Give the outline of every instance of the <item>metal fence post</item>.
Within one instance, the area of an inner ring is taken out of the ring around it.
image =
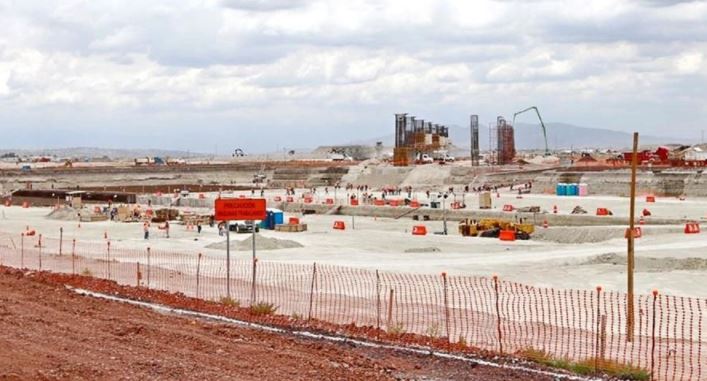
[[[21,233],[21,268],[24,268],[24,242],[25,232]]]
[[[448,281],[446,272],[442,272],[443,284],[444,299],[445,315],[445,320],[446,334],[448,343],[451,343],[450,330],[450,320],[448,290]]]
[[[388,330],[390,330],[392,325],[393,305],[394,301],[394,290],[395,289],[391,288],[389,294],[388,306],[387,317],[387,326]]]
[[[198,253],[197,263],[196,274],[196,298],[200,297],[199,289],[200,283],[200,264],[202,256],[202,253]]]
[[[655,357],[656,337],[656,314],[657,298],[659,293],[657,289],[652,291],[653,299],[652,324],[651,343],[651,355],[650,376],[650,380],[654,380]]]
[[[63,255],[62,254],[63,244],[63,227],[60,227],[60,231],[59,246],[59,256]]]
[[[502,333],[501,318],[500,305],[499,286],[498,275],[493,275],[494,286],[495,302],[495,306],[497,318],[497,333],[499,344],[499,353],[503,354]]]
[[[150,278],[151,272],[151,251],[150,247],[147,247],[147,288],[150,288],[150,282],[151,276]]]
[[[39,234],[38,239],[38,253],[39,267],[39,271],[43,270],[42,269],[42,236],[43,235]]]
[[[605,364],[606,354],[606,350],[607,316],[605,315],[601,315],[600,324],[600,337],[599,360],[599,365],[603,366]]]
[[[256,303],[256,284],[257,262],[257,258],[253,258],[252,263],[253,261],[252,268],[252,275],[251,296],[251,306],[255,305]]]
[[[594,347],[594,370],[596,374],[598,372],[599,364],[600,343],[601,329],[601,295],[602,287],[597,285],[596,290],[597,295],[596,320],[596,331]]]
[[[310,291],[309,301],[309,305],[308,320],[311,320],[312,316],[313,308],[313,299],[315,287],[316,277],[317,272],[316,261],[313,265],[312,277]]]
[[[139,260],[136,264],[136,287],[140,287],[141,274],[140,271],[140,263]]]
[[[71,254],[72,260],[72,275],[76,275],[75,262],[76,257],[75,255],[76,239],[73,239],[72,242],[72,250]]]
[[[378,270],[376,270],[376,326],[376,335],[378,338],[380,334],[381,322],[381,294],[380,296],[381,288],[380,275]]]
[[[107,241],[107,277],[109,281],[111,278],[111,269],[110,256],[110,252],[111,242],[109,241]]]

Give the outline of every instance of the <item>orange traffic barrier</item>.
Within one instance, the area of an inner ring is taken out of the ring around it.
[[[644,200],[648,203],[655,203],[655,196],[651,195],[647,195],[649,196],[646,196],[646,200]]]
[[[26,201],[25,200],[22,204],[22,208],[29,208],[29,203]]]
[[[331,198],[327,198],[326,200],[326,204],[328,205],[332,205],[334,204],[334,200]]]
[[[289,224],[292,225],[296,225],[300,224],[300,219],[296,217],[290,217],[288,221]]]
[[[309,204],[311,204],[313,201],[314,200],[310,197],[305,197],[304,199],[304,203]]]
[[[459,202],[455,202],[451,203],[451,209],[461,209],[461,203]]]
[[[412,233],[414,235],[423,236],[427,234],[427,231],[426,226],[422,225],[415,225],[417,226],[413,226]]]
[[[374,201],[374,205],[379,206],[384,206],[385,204],[385,200],[377,199],[375,200]]]
[[[389,206],[390,205],[392,207],[397,207],[399,204],[398,200],[390,200]]]
[[[419,208],[420,206],[419,202],[416,200],[414,200],[410,202],[409,206],[412,208]]]
[[[513,205],[507,204],[503,206],[503,211],[508,212],[512,212],[514,209]]]
[[[597,208],[596,213],[597,216],[608,216],[609,214],[608,209],[606,208]]]
[[[24,233],[26,237],[27,236],[33,236],[37,233],[36,232],[33,228],[33,230],[28,230]]]
[[[353,206],[358,206],[359,204],[359,200],[357,199],[351,199],[350,201],[350,205]]]
[[[499,235],[499,239],[503,241],[515,241],[516,237],[516,232],[513,230],[502,230]]]
[[[334,224],[333,229],[338,230],[345,230],[345,225],[344,221],[338,220],[333,222],[335,223]]]
[[[292,196],[289,196],[286,198],[286,202],[290,203],[294,202],[294,198]]]
[[[641,238],[642,236],[642,228],[640,227],[634,227],[633,232],[633,237],[636,238]],[[626,239],[630,237],[629,236],[631,229],[629,228],[627,228],[625,232],[625,237]]]
[[[281,202],[282,200],[283,199],[279,196],[275,196],[274,199],[275,202]]]
[[[700,233],[700,227],[698,223],[694,222],[690,222],[685,225],[684,233],[687,234],[693,234]]]

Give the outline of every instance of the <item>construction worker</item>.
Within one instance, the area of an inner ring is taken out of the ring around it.
[[[145,221],[143,225],[144,235],[144,239],[147,240],[149,239],[149,222]]]
[[[169,238],[169,230],[170,228],[169,221],[165,221],[165,225],[164,225],[166,236],[166,238]]]
[[[197,233],[200,234],[202,230],[202,227],[201,222],[197,222]]]

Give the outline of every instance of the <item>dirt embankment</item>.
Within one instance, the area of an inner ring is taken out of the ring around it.
[[[503,369],[493,368],[426,356],[400,353],[388,350],[364,348],[346,344],[336,344],[156,313],[130,305],[80,296],[67,289],[59,280],[70,277],[20,271],[0,266],[0,380],[94,380],[98,379],[205,380],[233,379],[244,380],[377,380],[410,379],[485,380],[550,380],[550,377]],[[81,277],[71,277],[73,283],[83,283],[88,286],[99,281]]]

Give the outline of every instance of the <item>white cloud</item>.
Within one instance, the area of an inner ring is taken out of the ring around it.
[[[588,125],[606,123],[594,112],[603,106],[616,112],[614,128],[640,124],[647,133],[660,133],[662,125],[636,111],[648,104],[659,104],[667,111],[695,108],[695,115],[676,114],[672,134],[690,134],[706,116],[707,72],[703,54],[707,49],[707,3],[684,2],[544,1],[390,1],[280,0],[272,1],[202,0],[133,2],[113,1],[70,1],[51,5],[43,1],[0,1],[0,115],[24,114],[16,120],[29,126],[42,124],[45,109],[66,123],[85,124],[86,112],[107,115],[118,120],[134,120],[160,134],[178,127],[163,125],[165,120],[198,120],[218,127],[230,119],[234,125],[252,124],[287,131],[292,125],[307,126],[325,137],[333,124],[354,127],[331,134],[389,134],[391,114],[402,111],[433,114],[439,122],[462,123],[472,110],[489,119],[530,103],[542,105],[548,120],[560,115],[567,122]],[[342,123],[331,123],[337,115],[349,115]],[[210,146],[197,138],[193,143]],[[277,139],[290,140],[280,132]]]
[[[703,67],[703,60],[704,56],[702,52],[689,52],[681,55],[675,59],[675,66],[679,73],[684,74],[694,74],[700,72]]]

